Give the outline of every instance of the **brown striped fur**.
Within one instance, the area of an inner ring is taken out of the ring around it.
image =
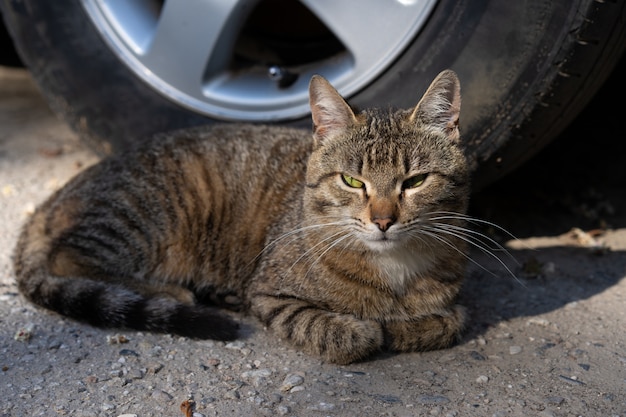
[[[237,323],[208,304],[212,303],[251,312],[276,334],[296,346],[334,363],[348,363],[366,358],[384,347],[401,351],[443,348],[456,340],[464,322],[463,309],[455,305],[464,270],[466,247],[457,230],[463,226],[469,188],[467,165],[459,142],[458,123],[460,100],[458,79],[452,71],[441,72],[415,109],[394,111],[368,110],[355,114],[328,82],[316,75],[309,86],[314,134],[283,127],[228,125],[190,129],[163,135],[129,153],[110,157],[81,173],[39,207],[24,228],[15,252],[15,270],[20,291],[34,303],[95,325],[171,332],[191,337],[227,340],[236,337]],[[356,180],[351,187],[345,178]]]

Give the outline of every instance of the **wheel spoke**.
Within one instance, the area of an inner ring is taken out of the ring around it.
[[[223,71],[228,67],[237,35],[249,12],[258,0],[168,0],[164,4],[153,38],[146,52],[140,59],[145,66],[154,70],[157,76],[183,91],[200,93],[200,86],[204,78]]]
[[[411,38],[406,38],[414,33],[412,27],[420,22],[419,15],[427,16],[435,1],[418,1],[400,0],[396,1],[360,0],[357,12],[352,2],[332,0],[301,0],[342,42],[352,56],[356,71],[365,68],[374,68],[380,65],[390,49],[403,48]]]

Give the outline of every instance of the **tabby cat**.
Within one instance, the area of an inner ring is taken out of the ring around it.
[[[33,303],[93,325],[174,333],[188,337],[230,340],[237,336],[237,322],[217,310],[215,305],[250,312],[278,336],[327,361],[343,364],[361,360],[384,348],[399,352],[443,348],[456,341],[464,323],[463,309],[455,304],[465,267],[467,249],[462,234],[469,191],[468,170],[458,131],[460,88],[456,74],[448,69],[437,76],[415,108],[408,110],[366,110],[357,114],[325,79],[314,75],[309,87],[314,134],[286,127],[231,125],[189,129],[162,135],[128,153],[109,157],[81,173],[39,207],[24,227],[15,252],[15,270],[20,291]]]

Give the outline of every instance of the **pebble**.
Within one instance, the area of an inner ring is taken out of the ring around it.
[[[289,414],[291,411],[290,407],[285,405],[279,405],[276,410],[278,414],[283,416]]]
[[[137,414],[120,414],[122,415],[118,415],[117,417],[138,417]]]
[[[488,376],[482,375],[480,375],[476,380],[477,383],[487,383],[489,380]]]
[[[238,391],[236,390],[229,390],[224,394],[224,398],[227,399],[233,399],[235,400],[240,399],[240,395]]]
[[[230,342],[225,345],[226,348],[228,349],[237,350],[241,350],[245,348],[245,343],[241,341],[233,341],[235,342]]]
[[[515,355],[521,353],[522,351],[522,347],[520,346],[510,346],[509,348],[509,352],[511,355]]]
[[[241,374],[242,379],[246,379],[258,377],[267,377],[271,376],[272,372],[270,369],[267,369],[263,368],[265,369],[260,369],[256,370],[246,371]]]
[[[547,319],[541,318],[532,318],[528,320],[527,319],[527,324],[530,325],[532,324],[537,325],[544,327],[548,327],[550,324],[550,323]]]
[[[172,395],[164,391],[160,390],[157,389],[152,392],[151,397],[159,401],[165,402],[169,402],[173,399]]]
[[[282,383],[280,390],[284,392],[291,391],[294,387],[302,385],[304,383],[304,379],[301,375],[295,374],[290,374],[285,377],[285,378]]]

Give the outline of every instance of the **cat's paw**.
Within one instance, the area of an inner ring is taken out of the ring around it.
[[[381,350],[384,340],[382,327],[378,322],[361,320],[349,315],[335,314],[330,314],[323,325],[310,334],[304,349],[322,357],[325,361],[343,365],[363,360]]]
[[[385,340],[385,345],[390,349],[396,351],[422,351],[446,348],[458,341],[465,322],[465,310],[462,306],[456,305],[445,311],[435,314],[410,321],[390,322],[384,324]]]
[[[384,341],[382,326],[377,322],[373,321],[361,320],[351,315],[335,313],[315,306],[303,300],[288,298],[281,298],[261,294],[254,299],[252,308],[254,313],[278,336],[288,341],[298,348],[322,358],[326,361],[341,364],[346,364],[365,359],[381,349]]]

